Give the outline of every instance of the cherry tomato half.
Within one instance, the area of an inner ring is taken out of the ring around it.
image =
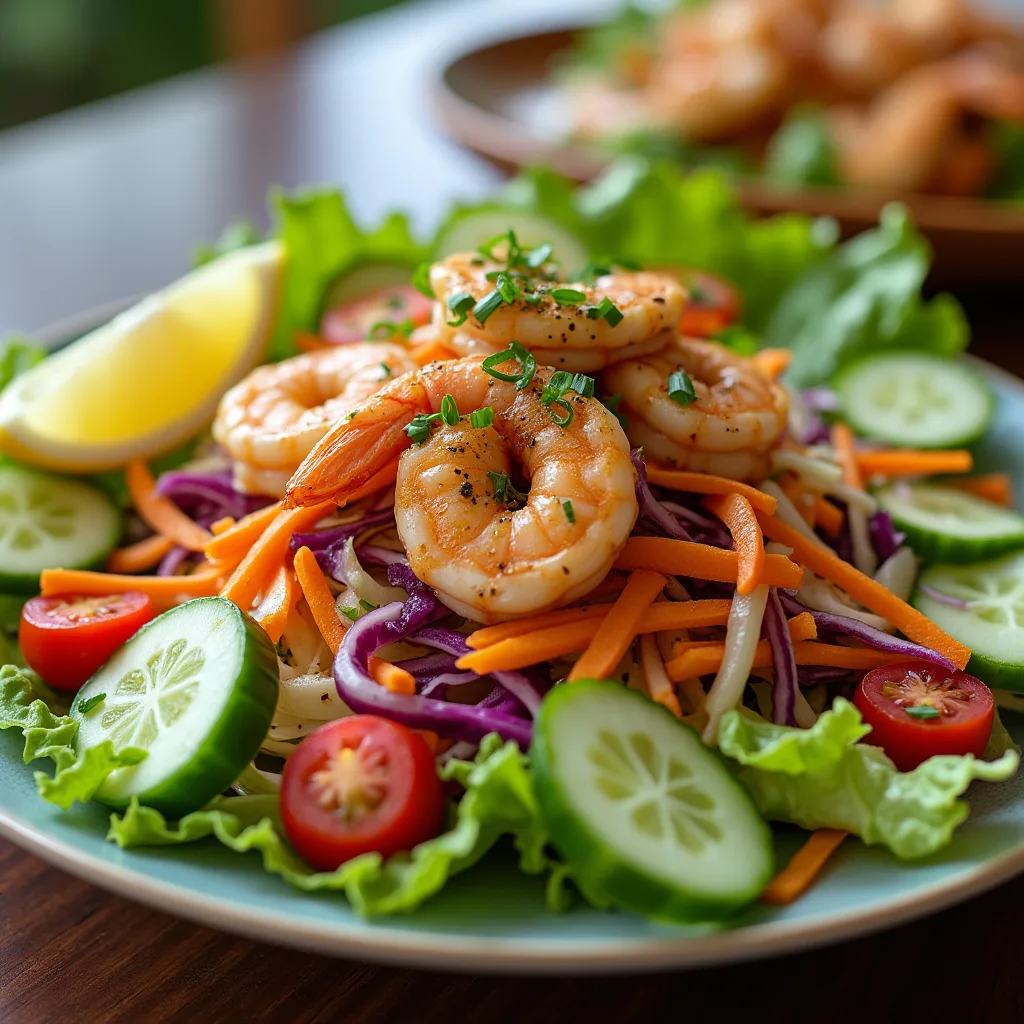
[[[408,319],[414,328],[430,322],[432,310],[432,302],[411,285],[393,285],[381,289],[364,298],[353,301],[326,311],[320,325],[320,333],[325,340],[332,344],[350,344],[367,340],[374,325],[384,323],[400,324]]]
[[[691,337],[710,338],[738,319],[740,304],[739,293],[730,283],[714,275],[701,271],[685,271],[681,276],[689,294],[679,325],[680,333]]]
[[[962,672],[949,672],[935,665],[922,662],[904,662],[874,669],[862,679],[853,701],[872,730],[865,741],[883,749],[901,771],[909,771],[935,754],[982,754],[990,737],[994,715],[994,699],[988,687],[975,677]]]
[[[440,832],[444,813],[444,798],[434,759],[423,739],[406,727],[374,715],[357,715],[329,722],[305,738],[290,757],[283,772],[280,805],[282,823],[290,843],[302,858],[319,870],[330,871],[362,853],[376,851],[385,857],[410,849]]]
[[[33,597],[24,604],[19,629],[19,643],[26,662],[55,690],[76,691],[99,669],[116,650],[156,614],[149,597],[142,593],[131,592],[104,596],[55,595]]]

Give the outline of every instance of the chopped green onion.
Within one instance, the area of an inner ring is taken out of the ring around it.
[[[496,287],[476,303],[472,310],[472,314],[477,321],[482,324],[492,315],[503,302],[503,297]]]
[[[598,313],[598,317],[603,317],[610,326],[614,327],[625,318],[619,309],[609,297],[605,296],[597,307]]]
[[[485,372],[498,379],[515,384],[516,390],[522,390],[530,383],[534,376],[536,369],[536,361],[532,354],[517,342],[513,341],[506,350],[490,355],[483,360],[481,365]],[[508,374],[493,368],[503,364],[513,359],[519,364],[519,372],[515,374]]]
[[[86,714],[100,703],[105,700],[107,696],[105,692],[101,692],[90,697],[80,702],[78,708],[80,714]]]
[[[934,707],[925,705],[908,707],[903,710],[911,717],[922,720],[929,720],[939,717],[940,711]]]
[[[392,374],[392,369],[386,362],[382,362],[379,364],[383,372],[383,379],[389,378]]]
[[[523,254],[525,265],[532,269],[539,269],[551,258],[553,247],[550,242],[545,242],[535,248]]]
[[[341,610],[343,614],[344,614],[354,622],[359,618],[359,610],[356,608],[342,608]]]
[[[622,394],[617,393],[600,399],[601,402],[615,417],[624,431],[628,429],[629,425],[629,421],[627,417],[618,411],[619,406],[623,398]]]
[[[524,296],[525,303],[530,306],[538,306],[543,299],[546,293],[538,291]]]
[[[431,299],[436,298],[435,294],[430,283],[430,263],[425,262],[418,265],[413,274],[412,283],[420,293]]]
[[[557,303],[561,305],[577,305],[585,301],[586,297],[586,293],[577,289],[562,287],[551,289],[549,293],[552,299]]]
[[[509,305],[513,304],[522,294],[520,287],[507,273],[498,274],[496,281],[496,288],[501,297],[502,301]]]
[[[442,399],[440,409],[440,415],[446,424],[453,426],[459,423],[460,416],[456,402],[451,394],[446,394]]]
[[[550,405],[550,413],[551,417],[557,425],[564,428],[569,426],[573,420],[574,416],[574,411],[571,405],[563,399],[557,399]],[[565,410],[565,415],[562,419],[557,415],[556,410],[559,405]]]
[[[367,612],[379,609],[379,605],[369,602],[363,599],[359,599],[359,605],[362,610]]]
[[[679,406],[686,407],[696,401],[697,397],[691,379],[684,371],[677,371],[668,376],[667,387],[669,398]]]
[[[386,308],[396,311],[399,311],[403,309],[406,301],[400,295],[390,295],[385,301]]]
[[[400,322],[383,320],[375,322],[369,329],[367,336],[370,340],[386,340],[398,334],[408,338],[414,329],[414,325],[411,319],[407,318]]]
[[[455,319],[446,321],[448,326],[457,327],[462,325],[467,319],[470,311],[475,304],[475,299],[470,293],[462,292],[451,296],[447,301],[448,309],[455,315]]]
[[[425,414],[419,413],[413,419],[405,428],[405,432],[416,445],[421,445],[429,439],[431,431],[431,424],[442,418],[440,413]]]
[[[506,255],[506,261],[509,266],[513,265],[514,258],[519,255],[519,248],[514,231],[510,228],[505,232],[497,235],[479,247],[477,251],[489,259],[495,259],[493,249],[503,241],[508,241],[508,251]]]
[[[492,407],[488,406],[475,410],[470,413],[470,422],[472,427],[476,429],[480,429],[488,427],[492,425],[494,418],[494,412]]]
[[[576,520],[572,503],[569,499],[562,502],[562,507],[570,524],[575,524]]]
[[[524,506],[528,496],[517,490],[505,470],[500,473],[489,470],[487,474],[491,481],[493,489],[493,495],[496,502],[514,508],[520,508]]]
[[[562,397],[571,386],[573,377],[568,371],[560,370],[553,373],[541,395],[541,403],[548,407],[554,402]]]
[[[593,378],[581,373],[577,373],[573,378],[571,386],[571,390],[575,391],[580,395],[584,397],[593,397],[595,390],[595,382]]]
[[[611,262],[591,261],[585,267],[581,273],[580,278],[585,281],[591,281],[597,278],[611,273],[613,269]]]

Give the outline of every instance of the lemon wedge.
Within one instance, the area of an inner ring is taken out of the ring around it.
[[[21,461],[65,472],[97,472],[122,466],[132,457],[150,457],[175,447],[197,434],[213,418],[221,394],[262,360],[274,325],[284,257],[281,243],[274,241],[234,251],[197,269],[53,355],[17,379],[0,396],[0,449]]]

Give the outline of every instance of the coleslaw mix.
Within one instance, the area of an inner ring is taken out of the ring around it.
[[[726,918],[756,899],[784,904],[801,894],[847,835],[911,859],[942,849],[968,814],[967,786],[1012,777],[1020,754],[997,717],[1024,687],[1024,630],[1017,624],[1024,528],[1005,475],[972,475],[971,445],[985,434],[995,403],[983,379],[959,361],[969,331],[952,296],[921,297],[930,253],[900,207],[887,207],[876,229],[840,244],[834,223],[791,214],[753,221],[719,176],[626,157],[584,188],[532,169],[485,203],[455,209],[431,241],[417,240],[400,214],[364,231],[335,191],[272,194],[273,238],[234,225],[166,299],[210,310],[233,281],[253,311],[204,396],[167,389],[165,409],[132,432],[113,392],[95,393],[109,433],[80,446],[37,412],[57,360],[81,367],[76,400],[89,406],[89,356],[146,320],[116,321],[49,358],[26,339],[8,339],[0,361],[0,444],[18,457],[0,463],[0,570],[6,664],[0,671],[0,727],[23,732],[25,763],[50,758],[54,772],[35,771],[40,796],[62,807],[94,799],[112,808],[109,839],[126,848],[214,839],[238,853],[259,851],[265,868],[301,890],[339,890],[361,914],[410,912],[510,835],[524,872],[548,876],[548,905],[563,910],[576,898],[682,923]],[[770,821],[791,822],[812,834],[790,866],[774,864]],[[181,448],[180,423],[206,417]]]

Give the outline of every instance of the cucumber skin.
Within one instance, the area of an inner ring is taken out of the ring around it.
[[[892,516],[895,527],[905,534],[909,547],[927,563],[941,563],[962,565],[982,561],[1024,548],[1024,531],[1017,535],[987,538],[953,538],[918,526],[899,516],[880,501],[880,506]]]
[[[602,680],[581,680],[555,687],[546,696],[536,719],[530,753],[538,802],[553,845],[566,860],[582,891],[596,903],[610,903],[664,922],[690,924],[726,919],[758,898],[774,873],[772,852],[764,877],[749,892],[736,894],[734,898],[710,900],[695,893],[672,887],[668,882],[653,880],[605,850],[604,841],[594,836],[561,795],[555,777],[557,753],[548,742],[544,725],[545,719],[565,699],[573,700],[572,694],[611,687],[669,717],[675,727],[693,730],[678,721],[669,710],[619,683]],[[768,850],[772,851],[772,833],[749,793],[735,777],[717,750],[702,748],[721,761],[723,769],[748,802],[753,813],[764,826],[763,841]]]
[[[1018,692],[1024,692],[1024,664],[1016,664],[1001,662],[978,653],[973,652],[965,671],[981,680],[991,688],[995,688]]]
[[[279,677],[276,650],[265,631],[254,619],[223,598],[209,597],[194,600],[229,606],[244,626],[244,635],[253,643],[246,643],[246,654],[239,669],[239,676],[247,676],[250,684],[226,706],[201,747],[201,761],[195,758],[156,786],[125,798],[112,798],[105,795],[102,787],[95,797],[97,801],[118,810],[126,809],[134,798],[141,804],[159,811],[169,820],[175,820],[202,807],[233,784],[243,766],[254,758],[268,731],[279,693]],[[95,676],[77,694],[69,712],[72,717],[80,717],[77,709]],[[176,610],[170,609],[142,627],[139,633],[152,627]]]
[[[399,257],[389,258],[385,255],[369,258],[357,258],[334,275],[325,287],[318,303],[315,323],[319,326],[325,316],[331,309],[367,298],[367,295],[347,297],[342,303],[332,299],[339,283],[356,272],[371,267],[378,267],[382,269],[394,269],[396,279],[393,284],[410,284],[417,263]]]

